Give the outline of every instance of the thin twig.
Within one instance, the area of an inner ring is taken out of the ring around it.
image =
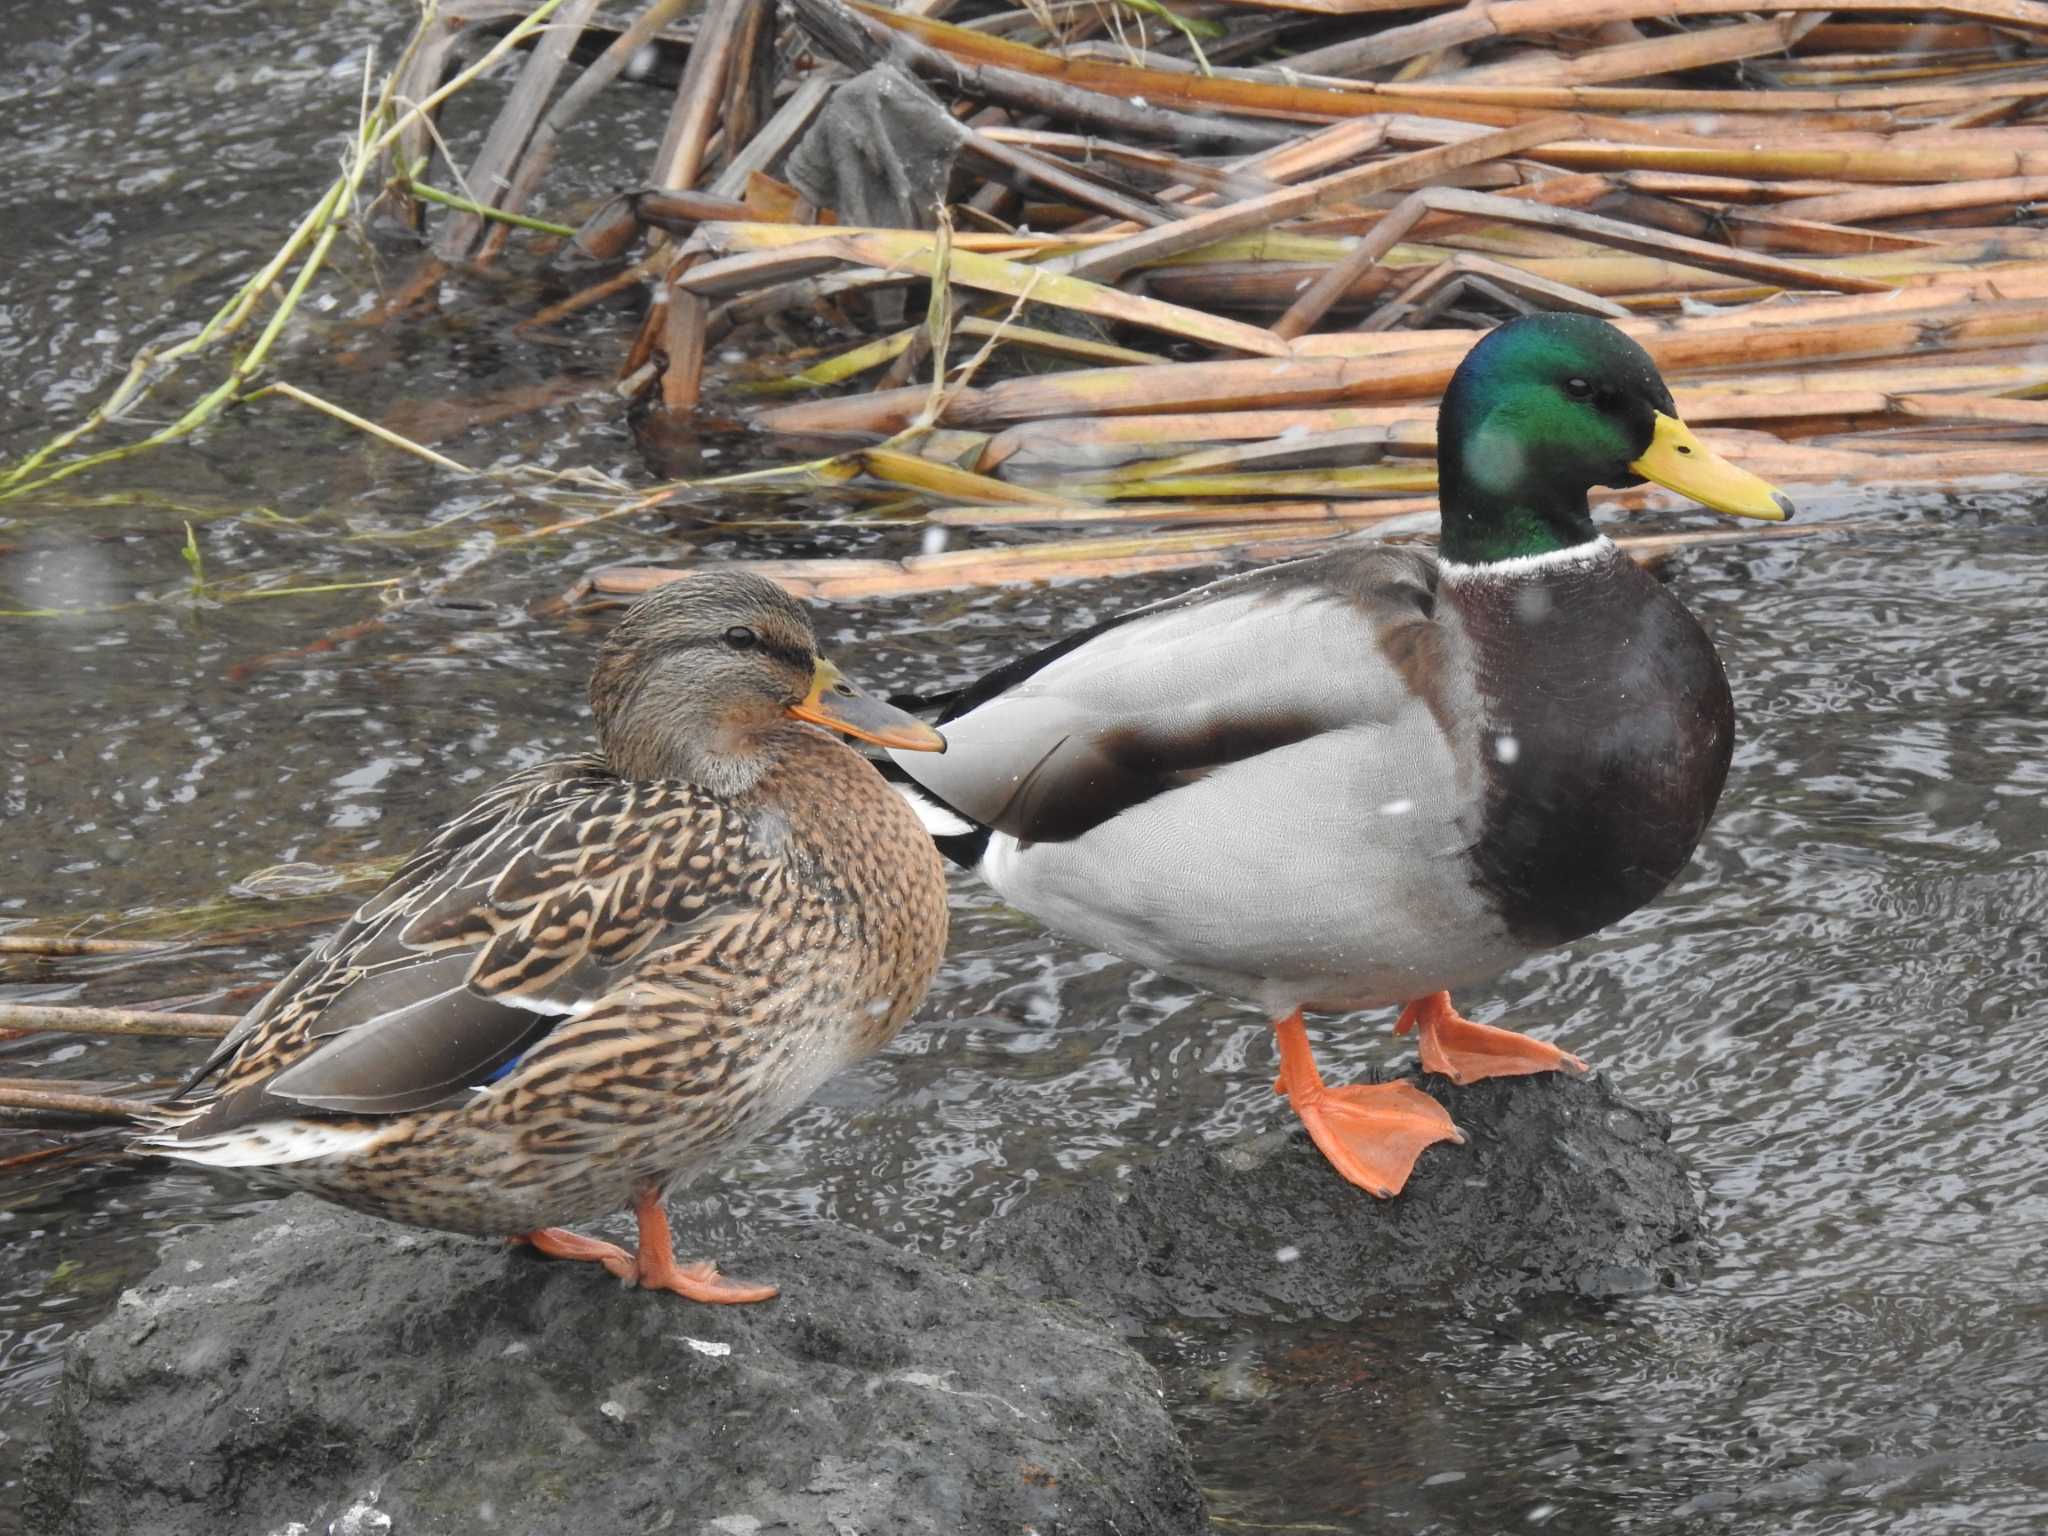
[[[218,1039],[225,1036],[240,1019],[237,1015],[171,1013],[109,1008],[36,1006],[0,1002],[0,1029],[112,1036]]]
[[[59,1117],[132,1122],[147,1119],[154,1107],[146,1101],[0,1084],[0,1110],[27,1112]]]
[[[76,937],[0,934],[0,954],[17,954],[55,957],[127,955],[161,952],[170,946],[168,942]]]

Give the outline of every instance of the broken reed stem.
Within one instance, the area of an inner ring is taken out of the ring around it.
[[[163,941],[129,940],[0,934],[0,955],[13,954],[53,957],[128,955],[160,952],[171,946]]]
[[[107,1096],[31,1088],[0,1080],[0,1110],[31,1113],[64,1118],[78,1118],[119,1122],[138,1122],[150,1116],[153,1106],[146,1101]]]
[[[466,477],[473,477],[486,472],[473,469],[403,436],[285,381],[277,381],[266,386],[249,397],[253,402],[271,394],[281,395],[338,420],[392,447],[415,456],[440,469]]]
[[[617,37],[599,58],[586,67],[564,91],[533,130],[504,198],[505,206],[515,210],[526,207],[553,162],[560,135],[681,10],[688,0],[657,0]],[[487,233],[479,249],[479,259],[494,261],[508,226],[500,225]]]
[[[410,196],[485,220],[571,240],[577,232],[574,228],[479,203],[406,177],[397,184]]]
[[[536,119],[599,0],[566,0],[559,25],[548,29],[528,54],[506,103],[495,120],[465,178],[449,153],[449,167],[465,190],[480,189],[485,197],[501,201],[513,189],[510,173],[522,147],[528,142]],[[460,217],[445,221],[433,245],[434,256],[443,263],[464,260],[484,228],[485,209],[473,201]],[[412,167],[400,168],[408,189],[415,178]]]
[[[51,1007],[0,1002],[0,1029],[74,1034],[160,1038],[220,1039],[239,1022],[239,1015],[168,1013],[155,1011],[83,1007]]]
[[[653,185],[667,190],[688,190],[696,187],[714,122],[727,104],[721,86],[730,71],[730,61],[749,8],[758,0],[710,0],[702,14],[676,94],[671,120],[654,162]]]

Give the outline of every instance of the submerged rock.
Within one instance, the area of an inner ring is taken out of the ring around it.
[[[1431,1078],[1426,1085],[1468,1135],[1468,1144],[1431,1147],[1400,1197],[1384,1203],[1342,1181],[1297,1127],[1234,1144],[1178,1147],[1119,1181],[1100,1180],[1026,1204],[990,1228],[969,1254],[969,1268],[1002,1272],[1033,1296],[1068,1299],[1128,1326],[1175,1317],[1283,1316],[1346,1319],[1391,1296],[1481,1304],[1541,1292],[1613,1298],[1689,1281],[1701,1265],[1705,1219],[1681,1158],[1668,1145],[1669,1121],[1622,1099],[1603,1075],[1584,1080],[1548,1075],[1494,1080],[1461,1089]]]
[[[998,1277],[974,1277],[831,1224],[757,1238],[729,1256],[730,1274],[776,1279],[785,1295],[763,1306],[713,1307],[622,1288],[592,1266],[545,1261],[478,1241],[410,1231],[297,1196],[263,1214],[172,1243],[158,1272],[72,1348],[45,1447],[31,1468],[30,1531],[119,1533],[318,1532],[470,1533],[676,1532],[683,1536],[826,1532],[1186,1533],[1206,1529],[1201,1503],[1151,1370],[1130,1349],[1071,1311],[1022,1300]]]

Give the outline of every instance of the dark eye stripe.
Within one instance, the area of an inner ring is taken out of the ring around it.
[[[808,675],[813,671],[817,660],[815,654],[805,647],[765,638],[757,631],[747,630],[753,636],[751,645],[734,646],[731,637],[733,629],[747,629],[746,625],[734,627],[720,634],[695,636],[679,643],[677,650],[692,650],[708,648],[732,649],[757,653]]]

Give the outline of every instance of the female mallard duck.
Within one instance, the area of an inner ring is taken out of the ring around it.
[[[857,691],[819,657],[806,613],[779,588],[753,575],[712,572],[664,586],[634,606],[605,641],[590,687],[602,752],[548,762],[515,775],[472,805],[254,1008],[190,1080],[140,1146],[161,1155],[220,1166],[268,1168],[332,1201],[408,1223],[526,1241],[548,1255],[595,1260],[625,1280],[719,1303],[767,1299],[774,1288],[726,1283],[711,1265],[675,1263],[662,1196],[789,1114],[833,1072],[888,1043],[927,990],[948,931],[944,867],[915,817],[863,756],[818,726],[905,751],[944,749],[932,728]],[[632,1203],[639,1221],[638,1255],[555,1227]]]
[[[1350,1181],[1382,1197],[1399,1191],[1428,1144],[1463,1138],[1441,1106],[1408,1083],[1329,1088],[1316,1072],[1301,1014],[1405,1003],[1396,1031],[1419,1030],[1422,1065],[1457,1081],[1585,1066],[1551,1045],[1459,1017],[1447,994],[1611,923],[1655,897],[1688,861],[1721,792],[1733,745],[1732,699],[1710,640],[1681,604],[1594,528],[1587,489],[1654,481],[1728,513],[1778,520],[1791,514],[1783,495],[1707,450],[1683,424],[1651,359],[1621,332],[1588,317],[1538,314],[1501,327],[1473,348],[1453,377],[1439,414],[1440,553],[1369,544],[1227,579],[1103,624],[1003,668],[937,703],[949,753],[896,766],[940,803],[926,814],[941,847],[1046,925],[1154,968],[1259,1004],[1277,1019],[1279,1084],[1327,1159]]]

